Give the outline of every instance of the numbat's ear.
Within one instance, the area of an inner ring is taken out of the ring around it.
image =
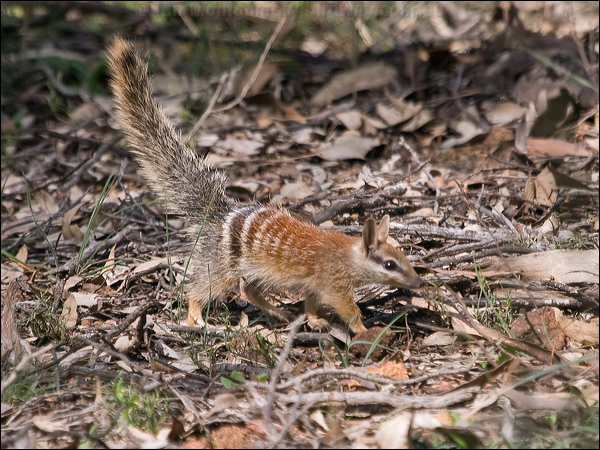
[[[382,244],[386,242],[389,235],[390,216],[386,214],[381,220],[377,229],[377,238],[378,244]]]
[[[378,232],[375,221],[371,218],[368,218],[365,222],[362,235],[363,241],[363,247],[365,255],[369,255],[371,252],[376,250],[378,246]]]

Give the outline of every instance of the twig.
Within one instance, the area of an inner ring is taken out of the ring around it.
[[[74,339],[90,346],[115,358],[120,360],[132,370],[152,380],[159,381],[162,374],[146,369],[137,363],[128,358],[127,356],[104,344],[99,343],[91,339],[86,338],[82,336],[76,336]]]
[[[119,325],[109,332],[102,339],[107,342],[115,337],[120,335],[137,319],[143,315],[147,313],[148,309],[153,305],[150,304],[146,304],[140,306],[134,311],[128,315],[125,319],[120,322]]]
[[[61,94],[66,97],[77,97],[81,98],[85,102],[91,102],[91,97],[88,91],[84,89],[80,89],[68,87],[58,79],[51,68],[45,64],[41,63],[37,65],[41,71],[45,73],[49,81],[54,88]]]
[[[442,395],[421,396],[409,395],[395,395],[389,392],[316,392],[306,393],[299,399],[298,395],[285,395],[281,394],[279,398],[283,403],[294,403],[300,400],[302,404],[313,406],[326,405],[331,408],[334,404],[350,406],[373,405],[385,405],[402,410],[422,408],[427,409],[432,409],[445,408],[455,404],[464,402],[472,398],[476,392],[481,391],[481,387],[477,386],[460,390],[456,390]]]
[[[278,362],[271,375],[267,391],[267,401],[263,409],[263,417],[268,429],[268,433],[271,437],[273,434],[273,427],[271,419],[271,414],[275,400],[276,391],[276,387],[284,365],[288,357],[294,342],[295,338],[300,326],[304,321],[306,317],[306,314],[300,314],[290,325],[290,331],[288,334],[286,344],[279,358]]]
[[[222,89],[227,79],[228,75],[226,72],[221,77],[218,85],[214,93],[208,106],[200,118],[190,132],[186,140],[189,141],[203,124],[208,116],[213,112],[214,105],[215,105],[220,95]]]
[[[294,386],[297,382],[304,383],[313,378],[318,378],[357,379],[369,382],[375,382],[379,385],[384,385],[405,386],[419,384],[433,378],[444,376],[453,375],[469,372],[474,366],[475,360],[472,360],[470,366],[457,369],[445,369],[406,380],[390,378],[385,378],[373,373],[366,373],[348,369],[326,369],[312,370],[279,385],[278,388],[282,390],[288,389]]]
[[[469,254],[446,257],[447,258],[437,258],[428,264],[432,268],[456,264],[463,262],[470,262],[491,256],[498,256],[502,257],[502,253],[523,254],[534,253],[536,250],[526,247],[522,247],[510,245],[495,246],[492,248],[485,248]],[[511,272],[509,269],[507,272]]]
[[[118,244],[127,238],[127,232],[131,229],[127,225],[123,230],[119,231],[116,235],[109,239],[101,241],[96,241],[85,250],[81,257],[77,256],[74,257],[62,266],[47,272],[48,275],[51,275],[62,272],[69,272],[81,262],[86,260],[96,252],[108,247]]]
[[[205,121],[209,114],[214,113],[220,113],[228,110],[238,105],[245,97],[252,86],[253,86],[257,79],[268,54],[272,46],[286,23],[289,16],[292,10],[292,6],[289,6],[285,12],[277,27],[267,43],[252,74],[250,79],[235,99],[226,105],[216,110],[212,110],[220,92],[220,90],[226,79],[226,73],[221,77],[219,85],[213,97],[209,106],[188,135],[188,140],[192,137]]]
[[[27,355],[21,360],[10,374],[6,379],[2,380],[0,387],[0,394],[3,395],[4,391],[8,387],[14,382],[18,375],[20,373],[27,368],[32,360],[43,354],[48,352],[51,348],[55,347],[55,344],[48,344],[35,352],[31,354]]]
[[[407,143],[403,136],[400,136],[399,144],[407,150],[408,150],[414,160],[425,174],[428,179],[432,184],[434,188],[436,200],[435,201],[433,211],[434,209],[434,214],[437,214],[439,207],[439,202],[438,200],[441,194],[440,188],[428,169],[425,168],[426,164],[422,162],[419,156],[415,150]]]
[[[98,149],[93,153],[92,157],[81,163],[79,167],[74,170],[70,175],[70,179],[64,183],[62,190],[67,191],[78,183],[81,177],[87,169],[95,164],[102,156],[105,152],[114,147],[114,146],[123,136],[119,133],[107,142],[102,143]]]
[[[453,229],[430,225],[408,225],[395,222],[390,222],[390,230],[396,230],[404,235],[442,239],[443,240],[454,240],[470,242],[479,242],[483,240],[487,241],[489,237],[500,240],[506,240],[513,238],[515,241],[521,236],[505,229],[487,230],[486,234],[470,230]],[[324,229],[333,229],[348,234],[360,234],[362,230],[357,226],[337,226],[333,227],[324,227]]]
[[[198,37],[199,35],[198,31],[195,27],[193,22],[187,13],[183,5],[178,2],[173,2],[173,6],[180,17],[190,32],[194,37]]]
[[[289,431],[299,418],[305,417],[306,414],[311,407],[311,404],[305,404],[301,409],[300,407],[301,403],[298,401],[291,406],[287,415],[287,419],[279,433],[279,436],[269,443],[268,448],[282,448],[281,443]],[[303,390],[301,384],[296,382],[296,392],[299,400],[303,397]]]
[[[566,361],[555,364],[544,370],[537,371],[526,377],[520,379],[512,385],[503,387],[502,389],[494,389],[494,395],[489,396],[485,401],[479,402],[475,405],[473,407],[464,418],[466,419],[471,417],[482,409],[493,404],[501,397],[521,386],[522,386],[535,380],[557,372],[562,372],[564,368],[574,367],[581,363],[594,360],[598,360],[599,356],[597,352],[595,353],[588,353],[577,359],[569,361]]]
[[[193,333],[202,336],[206,335],[214,337],[225,337],[225,333],[223,331],[212,328],[206,327],[191,326],[175,324],[167,324],[167,326],[171,331],[178,332]]]

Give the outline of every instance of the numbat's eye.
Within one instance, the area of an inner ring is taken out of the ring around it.
[[[389,270],[393,270],[397,268],[397,264],[393,261],[391,260],[387,260],[389,261],[385,261],[383,265],[385,269]]]

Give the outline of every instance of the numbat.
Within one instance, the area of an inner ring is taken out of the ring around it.
[[[203,325],[202,312],[207,303],[235,285],[242,278],[245,282],[244,291],[250,301],[267,314],[286,321],[288,315],[265,300],[264,294],[271,291],[292,289],[304,295],[306,311],[311,327],[327,328],[327,321],[318,315],[323,309],[333,311],[355,334],[365,330],[353,293],[356,287],[366,284],[378,284],[396,287],[415,288],[421,286],[421,280],[403,253],[386,242],[389,232],[389,215],[384,216],[378,225],[370,217],[365,223],[361,238],[323,229],[295,219],[284,209],[254,204],[242,204],[225,196],[226,179],[224,173],[215,170],[183,143],[160,108],[152,99],[147,66],[131,43],[117,37],[109,50],[108,59],[112,74],[111,85],[115,97],[118,120],[145,178],[157,196],[164,201],[168,212],[183,215],[190,225],[189,232],[197,242],[191,255],[190,272],[186,285],[186,296],[189,303],[188,325]]]

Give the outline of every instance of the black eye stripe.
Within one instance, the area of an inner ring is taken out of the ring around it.
[[[394,270],[398,267],[395,261],[391,260],[386,260],[383,264],[384,268],[388,270]]]
[[[384,259],[380,257],[374,256],[371,259],[377,264],[387,270],[399,270],[400,266],[398,262],[396,260],[392,259]]]

